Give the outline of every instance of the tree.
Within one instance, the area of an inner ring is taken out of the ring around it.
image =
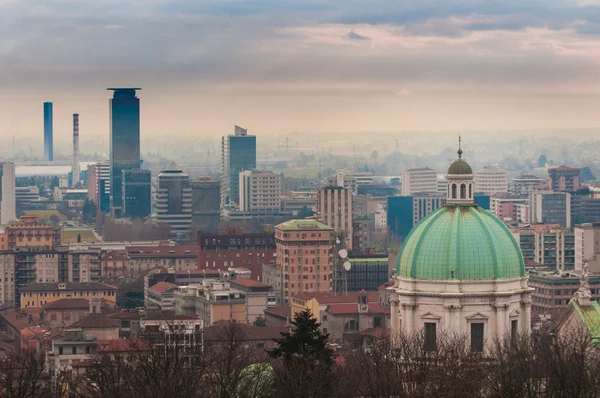
[[[20,355],[12,355],[0,361],[0,396],[4,397],[19,398],[25,398],[42,396],[47,396],[51,395],[50,380],[48,376],[45,372],[45,364],[44,357],[40,354],[28,351]]]
[[[82,234],[78,233],[77,238],[77,243],[80,243],[81,241],[81,235]]]
[[[254,322],[254,326],[264,327],[268,325],[267,324],[265,318],[259,315],[255,321]]]
[[[543,154],[539,157],[538,162],[538,167],[545,167],[546,163],[548,163],[546,156]]]

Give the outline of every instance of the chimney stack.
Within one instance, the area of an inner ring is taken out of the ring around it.
[[[72,177],[72,186],[75,187],[80,185],[81,172],[80,168],[79,159],[79,114],[73,114],[73,154]]]

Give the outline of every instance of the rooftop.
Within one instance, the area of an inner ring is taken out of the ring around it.
[[[183,257],[181,256],[197,257],[199,253],[199,245],[182,245],[180,246],[130,246],[126,247],[126,253],[130,258],[143,257]]]
[[[67,298],[65,299],[61,299],[48,303],[44,304],[42,307],[46,310],[52,310],[73,309],[84,309],[89,310],[89,300],[82,298]]]
[[[97,282],[57,282],[55,283],[35,283],[29,284],[20,288],[20,292],[29,292],[60,291],[94,291],[117,290],[117,288],[111,285],[106,284]],[[65,284],[65,289],[59,289],[59,284]]]
[[[333,229],[325,224],[317,220],[290,220],[276,226],[275,228],[279,230],[288,231],[313,231],[318,230],[329,231],[333,231]]]
[[[243,338],[248,341],[261,341],[265,340],[270,341],[274,339],[281,338],[281,333],[288,332],[290,327],[263,327],[251,325],[239,324],[233,324],[240,328],[240,329],[243,334]],[[209,341],[217,342],[220,341],[226,341],[228,338],[227,328],[231,327],[231,323],[228,322],[217,325],[210,326],[204,329],[204,340]]]
[[[276,307],[266,308],[263,312],[266,314],[268,314],[276,316],[283,318],[290,318],[291,316],[291,306],[287,305],[281,305]]]
[[[177,285],[174,284],[169,282],[159,282],[148,288],[156,292],[160,293],[164,293],[169,291],[170,290],[177,288]]]
[[[341,303],[347,303],[358,304],[358,297],[359,293],[366,293],[367,295],[368,302],[371,303],[379,302],[379,291],[370,291],[362,292],[348,292],[347,295],[333,295],[330,293],[312,293],[308,294],[302,293],[293,297],[303,300],[308,300],[315,299],[318,303],[322,305],[326,304]]]
[[[95,313],[90,313],[83,318],[70,325],[69,328],[115,328],[119,326],[119,322],[116,320],[108,317],[101,314]]]
[[[198,320],[199,318],[194,316],[182,315],[178,315],[171,311],[165,311],[161,312],[148,314],[141,320],[152,321],[165,321],[186,320]]]
[[[262,287],[266,288],[268,287],[272,287],[271,285],[260,282],[255,280],[242,278],[243,279],[237,279],[229,280],[230,284],[234,284],[246,287]]]
[[[41,309],[35,308],[29,308],[25,310],[15,309],[8,309],[0,311],[0,316],[14,329],[19,331],[27,326],[32,325],[36,322],[40,320]]]

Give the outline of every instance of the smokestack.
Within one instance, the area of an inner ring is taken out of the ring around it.
[[[72,186],[75,187],[81,184],[80,177],[81,173],[80,169],[79,158],[79,114],[73,114],[73,154],[72,177]]]

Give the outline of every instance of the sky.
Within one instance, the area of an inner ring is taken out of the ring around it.
[[[348,0],[344,1],[290,0],[101,0],[0,0],[0,135],[42,138],[42,102],[51,100],[55,105],[55,132],[69,136],[72,113],[80,113],[81,134],[104,139],[108,137],[108,87],[141,87],[142,138],[169,137],[215,138],[233,131],[234,123],[248,128],[250,132],[266,136],[294,132],[337,132],[478,131],[493,135],[503,131],[593,129],[600,125],[600,0],[401,0]]]

